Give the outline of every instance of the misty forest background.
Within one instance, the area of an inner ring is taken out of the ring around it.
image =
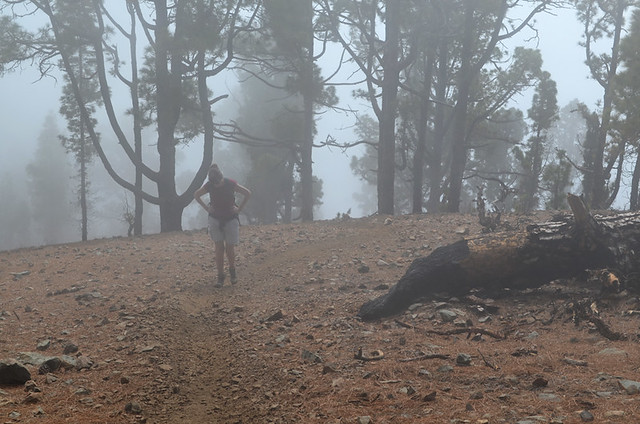
[[[392,0],[225,0],[142,1],[0,0],[0,78],[29,67],[37,70],[43,79],[56,78],[62,89],[58,99],[32,99],[54,103],[51,113],[31,122],[44,122],[34,154],[23,174],[0,171],[0,250],[117,235],[199,228],[205,224],[204,212],[192,202],[194,191],[204,183],[209,165],[217,161],[225,173],[254,192],[242,218],[246,223],[313,221],[326,190],[344,190],[341,186],[326,187],[314,174],[314,150],[335,149],[350,153],[352,175],[345,178],[362,180],[362,187],[354,195],[354,211],[346,204],[343,213],[353,215],[458,212],[472,212],[480,195],[497,211],[525,213],[539,208],[565,209],[566,192],[580,193],[592,209],[640,209],[640,100],[640,9],[634,0]],[[570,8],[583,33],[566,33],[584,53],[584,65],[600,90],[595,107],[578,98],[566,104],[558,104],[555,77],[544,69],[544,52],[518,45],[539,35],[536,18]],[[334,128],[350,128],[349,136],[318,138],[318,123],[327,112],[338,113]]]

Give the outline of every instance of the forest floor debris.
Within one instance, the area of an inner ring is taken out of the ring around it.
[[[412,260],[459,239],[483,233],[476,216],[443,214],[335,220],[301,224],[242,227],[242,242],[238,249],[239,284],[215,288],[212,247],[205,231],[186,232],[112,239],[0,252],[0,361],[23,360],[31,378],[23,384],[0,386],[0,422],[83,423],[302,423],[512,423],[516,422],[577,423],[591,421],[601,423],[640,422],[640,319],[638,294],[625,292],[599,296],[599,286],[587,280],[555,281],[535,290],[506,291],[490,297],[478,292],[463,298],[439,297],[418,300],[400,315],[373,322],[362,322],[356,315],[360,306],[395,284]],[[551,213],[526,216],[501,216],[501,222],[515,229],[551,217]],[[620,339],[613,340],[602,335],[602,323]],[[69,356],[83,367],[61,366]],[[37,354],[55,366],[41,369]]]

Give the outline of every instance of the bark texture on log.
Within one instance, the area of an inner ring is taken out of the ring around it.
[[[621,275],[628,275],[640,269],[635,253],[640,247],[640,213],[624,213],[607,216],[591,216],[579,197],[568,195],[573,214],[558,217],[551,221],[530,225],[525,231],[504,233],[496,233],[463,240],[434,250],[429,256],[414,260],[402,278],[385,294],[362,305],[358,314],[363,320],[371,320],[399,313],[420,298],[443,292],[452,295],[464,294],[473,288],[495,289],[507,287],[512,288],[536,287],[555,279],[575,276],[587,269],[609,268],[614,269]]]

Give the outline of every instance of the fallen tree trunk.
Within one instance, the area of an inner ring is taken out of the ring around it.
[[[474,288],[491,289],[536,287],[555,279],[573,277],[588,269],[610,268],[620,275],[628,275],[637,271],[640,265],[636,259],[635,251],[640,251],[640,212],[626,213],[592,217],[579,197],[569,194],[569,202],[573,215],[562,216],[550,221],[528,226],[525,231],[504,233],[496,233],[463,240],[434,250],[429,256],[414,260],[402,278],[385,294],[362,305],[358,314],[363,320],[372,320],[400,312],[419,299],[436,293],[463,294]]]

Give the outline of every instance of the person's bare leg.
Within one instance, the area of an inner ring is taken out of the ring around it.
[[[225,244],[223,240],[219,242],[215,242],[215,259],[218,276],[218,280],[216,285],[222,286],[225,278],[224,269],[224,264]]]
[[[226,251],[227,257],[229,264],[229,270],[231,283],[234,284],[237,282],[236,270],[235,265],[235,246],[232,244],[227,243],[226,247]]]

